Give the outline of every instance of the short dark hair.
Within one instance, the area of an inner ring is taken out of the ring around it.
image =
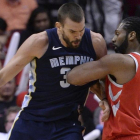
[[[137,32],[136,33],[136,37],[139,43],[140,43],[140,17],[132,16],[133,17],[128,17],[124,19],[121,23],[124,23],[123,28],[127,33],[129,33],[133,31]]]
[[[69,2],[71,3],[66,3],[61,6],[58,11],[58,21],[62,24],[64,24],[64,22],[67,17],[71,19],[73,21],[78,23],[82,21],[84,17],[84,12],[80,5],[76,4],[77,3]]]
[[[0,28],[2,31],[6,31],[7,27],[7,25],[6,21],[2,18],[0,18]]]

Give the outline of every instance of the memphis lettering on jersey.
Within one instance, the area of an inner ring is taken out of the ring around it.
[[[93,58],[86,56],[60,56],[62,57],[54,58],[50,59],[50,63],[52,68],[61,66],[70,65],[77,65],[85,63],[91,61],[93,61]]]

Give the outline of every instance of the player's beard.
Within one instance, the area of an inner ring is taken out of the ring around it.
[[[63,32],[62,36],[64,41],[66,42],[68,48],[77,49],[79,47],[81,40],[79,39],[74,40],[76,41],[70,41],[68,37],[66,36],[64,32]],[[79,44],[74,46],[71,44],[74,42],[79,42]]]
[[[122,44],[118,47],[119,46],[115,47],[115,52],[118,53],[125,54],[128,47],[128,34],[127,32],[125,39]]]

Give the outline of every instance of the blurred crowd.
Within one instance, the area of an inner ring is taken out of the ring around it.
[[[114,53],[113,48],[111,42],[114,32],[118,25],[121,20],[129,16],[140,16],[140,1],[136,0],[0,0],[0,68],[2,68],[10,59],[26,39],[31,35],[35,33],[38,33],[46,29],[55,27],[55,23],[57,20],[57,11],[60,6],[64,3],[69,2],[75,2],[82,6],[85,13],[86,22],[86,26],[90,29],[95,32],[101,33],[105,40],[107,45],[108,53]],[[28,93],[28,76],[29,66],[26,66],[16,77],[1,88],[0,89],[0,139],[3,140],[10,129],[13,123],[15,117],[18,111],[20,110],[24,96]],[[98,106],[98,101],[95,97],[94,93],[90,93],[88,97],[86,105],[80,117],[82,125],[86,127],[85,135],[95,129],[103,130],[103,124],[100,120],[102,114],[101,110]],[[98,140],[102,138],[99,136]]]

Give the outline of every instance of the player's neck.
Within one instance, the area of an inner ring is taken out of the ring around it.
[[[61,44],[65,47],[67,47],[67,46],[66,42],[62,39],[60,39]]]
[[[126,49],[126,54],[128,54],[132,52],[136,52],[140,53],[140,44],[138,42],[134,42],[131,44],[129,44],[127,51]]]

